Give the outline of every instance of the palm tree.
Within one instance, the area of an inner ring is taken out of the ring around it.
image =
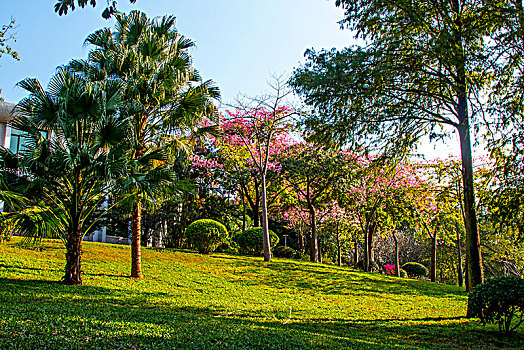
[[[51,80],[46,91],[36,79],[26,79],[18,84],[31,94],[16,106],[17,116],[11,125],[24,133],[26,148],[18,157],[5,148],[0,151],[1,172],[10,176],[3,176],[1,197],[14,209],[9,213],[2,213],[1,224],[12,230],[30,235],[55,236],[61,238],[66,247],[66,262],[64,284],[81,285],[81,243],[84,235],[90,231],[96,221],[92,219],[93,214],[108,192],[111,180],[124,174],[126,165],[124,145],[129,123],[118,115],[122,94],[122,84],[117,81],[90,82],[81,74],[61,68]]]
[[[213,101],[220,98],[219,90],[211,80],[203,81],[197,71],[193,66],[189,51],[194,45],[192,41],[179,34],[176,29],[174,15],[150,20],[143,12],[133,11],[129,14],[115,13],[116,24],[115,29],[106,28],[98,30],[87,37],[86,42],[94,46],[87,59],[72,62],[71,67],[79,71],[85,72],[94,82],[106,79],[120,81],[124,87],[123,106],[121,116],[130,118],[132,125],[132,150],[131,158],[136,164],[135,170],[145,176],[155,168],[155,164],[163,166],[165,159],[158,162],[149,162],[146,172],[140,161],[146,154],[158,154],[159,149],[169,154],[169,150],[178,149],[184,145],[183,138],[192,132],[198,121],[217,114]],[[141,216],[143,203],[152,200],[139,183],[140,177],[135,175],[133,190],[136,195],[131,217],[132,262],[131,277],[142,278],[140,250]]]

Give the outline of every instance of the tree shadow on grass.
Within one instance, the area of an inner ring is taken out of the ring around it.
[[[298,289],[304,292],[344,295],[355,295],[364,294],[370,296],[396,295],[402,297],[407,295],[418,296],[426,296],[436,298],[462,298],[466,296],[465,292],[454,286],[450,286],[412,279],[405,279],[371,273],[356,272],[348,269],[317,264],[301,263],[290,261],[276,261],[268,263],[249,259],[230,259],[229,265],[241,271],[240,275],[248,276],[251,282],[266,285],[270,287],[283,290],[288,289]],[[225,256],[218,256],[217,259],[223,259]],[[240,281],[245,282],[246,279]]]
[[[440,349],[460,348],[473,349],[520,349],[524,339],[522,331],[512,338],[501,338],[494,333],[480,328],[478,322],[462,318],[374,319],[363,319],[299,318],[285,314],[261,315],[252,311],[228,313],[205,307],[159,305],[150,302],[143,295],[93,286],[72,287],[53,282],[30,280],[26,281],[18,280],[0,279],[0,287],[9,284],[9,288],[1,288],[3,297],[0,302],[0,348],[26,349],[49,348],[92,349],[105,348],[170,349],[220,349],[224,348],[243,349]],[[146,297],[160,297],[152,292]]]

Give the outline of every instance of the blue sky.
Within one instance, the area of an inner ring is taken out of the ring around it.
[[[337,21],[342,18],[342,10],[334,6],[334,0],[198,0],[193,1],[175,0],[139,0],[132,6],[128,0],[119,0],[119,9],[126,12],[132,9],[139,9],[151,17],[172,14],[177,17],[177,27],[180,33],[194,40],[198,44],[192,52],[196,67],[205,79],[213,79],[221,89],[224,102],[231,102],[240,93],[255,95],[262,93],[266,88],[266,82],[271,74],[288,74],[303,61],[304,51],[308,48],[342,48],[354,43],[353,34],[347,30],[341,30]],[[27,77],[37,77],[45,86],[57,66],[68,63],[71,58],[86,58],[89,48],[82,45],[87,35],[100,28],[114,25],[114,20],[101,19],[101,13],[105,7],[105,0],[99,0],[96,8],[78,9],[61,17],[54,13],[53,6],[56,0],[1,0],[0,5],[0,24],[6,24],[12,15],[18,24],[16,31],[17,42],[12,44],[22,60],[16,61],[6,56],[0,57],[0,87],[5,101],[16,103],[27,94],[14,84]]]
[[[205,79],[213,79],[221,89],[223,103],[234,102],[234,98],[241,93],[253,96],[263,93],[267,88],[267,81],[272,74],[288,74],[304,60],[303,53],[308,48],[323,49],[342,48],[356,43],[353,32],[340,29],[338,22],[343,16],[343,11],[334,5],[334,0],[139,0],[133,5],[127,0],[119,0],[119,10],[126,12],[137,8],[151,17],[173,14],[177,17],[177,27],[180,33],[194,40],[197,46],[192,52],[195,65]],[[100,28],[114,25],[114,20],[105,20],[101,17],[106,1],[99,0],[96,8],[86,7],[60,17],[53,10],[54,0],[0,0],[0,25],[8,23],[12,16],[17,20],[16,41],[13,45],[22,60],[16,61],[4,55],[0,60],[0,80],[1,96],[8,102],[16,103],[27,94],[14,84],[27,77],[36,77],[46,86],[57,66],[68,63],[72,58],[85,58],[89,50],[83,43],[87,35]],[[450,153],[458,155],[456,134],[447,142],[449,146],[437,143],[435,148],[425,139],[420,151],[431,158],[439,156],[444,157]]]

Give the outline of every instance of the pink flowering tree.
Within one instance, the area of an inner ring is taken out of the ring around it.
[[[350,164],[351,160],[342,152],[320,148],[313,144],[307,143],[297,143],[289,146],[283,154],[281,159],[283,176],[295,193],[296,199],[296,206],[307,212],[310,231],[310,260],[315,263],[322,259],[319,253],[318,234],[318,228],[319,214],[322,210],[327,213],[326,209],[333,201],[331,196],[341,177],[345,175],[344,169]]]
[[[279,171],[278,166],[270,161],[274,153],[279,151],[279,145],[286,144],[291,124],[290,118],[295,114],[294,109],[280,105],[286,95],[277,86],[276,95],[272,98],[250,99],[247,103],[239,101],[237,108],[226,111],[226,117],[220,126],[225,153],[234,153],[255,169],[260,181],[261,224],[263,232],[264,261],[271,261],[271,255],[269,237],[267,195],[267,174],[269,170]]]
[[[406,163],[387,166],[377,166],[370,158],[358,157],[359,166],[352,173],[344,177],[344,185],[339,196],[340,203],[347,209],[348,215],[352,216],[357,223],[364,240],[363,267],[365,271],[370,271],[370,262],[374,260],[373,255],[373,247],[374,237],[380,232],[384,234],[392,234],[396,241],[396,232],[404,227],[413,225],[415,196],[415,191],[420,181],[413,167]]]

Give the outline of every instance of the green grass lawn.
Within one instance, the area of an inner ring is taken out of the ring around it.
[[[268,264],[257,258],[219,254],[201,255],[184,251],[143,249],[144,281],[128,278],[130,267],[130,247],[83,242],[83,286],[65,286],[60,283],[65,263],[64,250],[60,241],[45,241],[42,251],[20,249],[16,240],[0,244],[0,349],[309,349],[463,349],[524,348],[524,333],[521,329],[514,337],[507,339],[497,335],[495,326],[482,327],[477,320],[465,319],[467,296],[461,288],[409,279],[399,279],[377,274],[356,272],[345,268],[280,259]]]

